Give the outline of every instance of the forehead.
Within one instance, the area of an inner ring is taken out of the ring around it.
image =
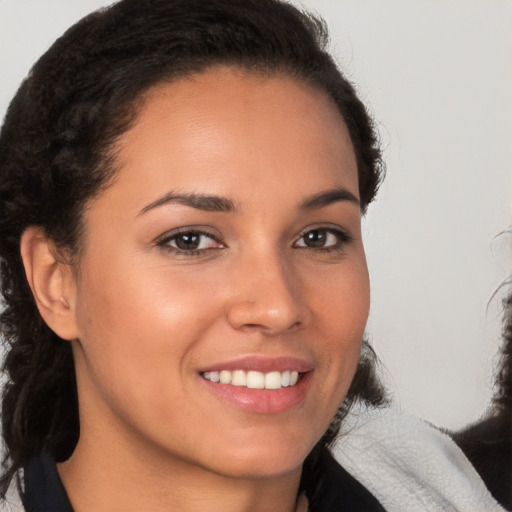
[[[213,192],[220,187],[223,194],[236,193],[262,180],[279,181],[279,186],[292,190],[300,186],[311,188],[313,182],[318,182],[318,188],[343,185],[348,185],[357,197],[357,167],[349,134],[341,116],[331,100],[322,91],[285,76],[260,76],[222,66],[175,82],[159,84],[146,93],[135,122],[131,129],[121,137],[117,145],[118,164],[121,181],[142,175],[146,185],[153,181],[155,187],[181,189],[192,185],[197,192]]]

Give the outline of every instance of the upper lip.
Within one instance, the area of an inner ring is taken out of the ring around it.
[[[258,371],[264,373],[275,371],[283,372],[287,370],[296,371],[303,373],[313,370],[313,365],[309,362],[300,358],[283,356],[279,357],[257,356],[244,356],[227,361],[216,363],[200,369],[200,373],[226,370],[229,371],[241,370],[248,371]]]

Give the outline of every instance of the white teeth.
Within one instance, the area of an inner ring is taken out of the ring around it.
[[[281,386],[281,373],[277,371],[276,371],[265,374],[265,389],[279,389]]]
[[[247,387],[251,389],[264,389],[265,387],[265,378],[263,373],[255,371],[249,371],[247,374]]]
[[[220,383],[225,384],[230,384],[232,379],[232,372],[228,371],[221,371],[220,374]]]
[[[276,371],[265,373],[254,371],[250,371],[246,372],[242,370],[229,371],[224,370],[222,371],[215,371],[202,373],[204,378],[216,383],[229,384],[236,386],[246,387],[252,389],[267,389],[272,390],[296,385],[300,372],[287,370],[282,372]]]
[[[233,372],[232,371],[232,375],[231,384],[237,386],[246,386],[247,384],[247,377],[245,372],[241,370],[237,370]]]

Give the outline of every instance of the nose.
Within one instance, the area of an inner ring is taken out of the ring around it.
[[[268,336],[276,336],[287,331],[298,329],[308,322],[310,313],[297,271],[293,268],[293,264],[276,254],[263,254],[258,257],[254,256],[241,263],[233,274],[233,293],[228,312],[228,321],[234,329],[246,331],[259,331]]]

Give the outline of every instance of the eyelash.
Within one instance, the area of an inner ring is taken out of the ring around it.
[[[298,241],[303,240],[306,235],[315,232],[320,232],[329,235],[334,235],[337,239],[336,243],[330,246],[310,247],[305,245],[299,246],[302,249],[307,249],[317,251],[322,253],[339,252],[343,250],[345,246],[353,241],[353,237],[346,231],[338,227],[334,228],[330,227],[319,226],[317,227],[310,227],[302,233],[298,240]]]
[[[222,243],[218,241],[217,237],[206,231],[200,229],[188,228],[183,228],[169,235],[166,235],[155,243],[157,246],[163,249],[171,252],[179,256],[191,257],[204,255],[208,250],[223,248]],[[181,249],[178,247],[173,247],[170,243],[177,240],[179,236],[194,235],[207,238],[218,244],[222,247],[211,247],[199,249]]]
[[[225,245],[220,242],[217,237],[206,231],[199,229],[187,228],[183,228],[156,241],[156,246],[180,256],[189,257],[195,257],[203,255],[210,251],[225,248]],[[294,244],[295,248],[311,250],[322,253],[339,252],[343,250],[346,245],[353,241],[353,237],[346,231],[339,228],[321,227],[310,227],[302,233],[298,239]],[[200,249],[181,249],[178,247],[174,247],[170,244],[181,236],[194,235],[200,237],[204,237],[219,245],[218,247],[208,247]],[[333,245],[325,246],[313,247],[305,245],[296,245],[299,241],[304,240],[305,236],[314,232],[322,233],[327,236],[332,235],[336,237],[337,241]]]

